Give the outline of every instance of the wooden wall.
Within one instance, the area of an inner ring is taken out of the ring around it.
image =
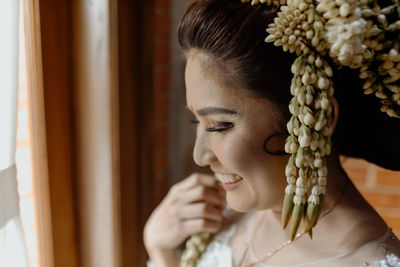
[[[168,167],[168,150],[169,30],[169,1],[104,0],[100,1],[81,0],[67,1],[37,0],[40,8],[40,17],[37,21],[41,31],[41,43],[45,124],[47,151],[51,226],[48,231],[52,235],[51,254],[46,257],[57,266],[79,267],[84,266],[144,266],[147,258],[142,241],[142,232],[144,224],[155,205],[167,191]]]

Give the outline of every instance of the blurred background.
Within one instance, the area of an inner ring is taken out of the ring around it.
[[[177,25],[190,0],[2,0],[0,7],[1,52],[0,101],[1,120],[0,191],[0,241],[0,255],[6,255],[5,250],[18,257],[20,261],[0,261],[0,267],[117,267],[144,266],[147,258],[142,241],[143,226],[152,210],[164,197],[170,186],[194,171],[207,171],[195,168],[192,159],[194,129],[189,122],[191,117],[185,109],[184,83],[183,79],[184,61],[177,44]],[[358,159],[342,158],[346,171],[362,193],[384,218],[396,234],[400,237],[400,173],[386,170]],[[7,212],[14,204],[16,212]],[[13,172],[14,162],[17,172]]]

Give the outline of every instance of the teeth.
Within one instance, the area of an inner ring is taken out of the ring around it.
[[[243,178],[239,177],[241,176],[231,174],[227,174],[215,173],[215,178],[219,181],[223,183],[235,183],[243,179]]]

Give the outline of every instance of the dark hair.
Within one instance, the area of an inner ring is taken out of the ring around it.
[[[265,6],[253,6],[236,1],[226,0],[216,1],[197,1],[190,6],[182,20],[178,33],[179,42],[182,48],[186,51],[192,48],[197,48],[210,57],[219,70],[219,75],[225,82],[239,84],[241,88],[247,89],[254,94],[269,99],[282,112],[286,119],[289,115],[288,104],[291,98],[289,89],[291,72],[287,62],[293,62],[294,56],[284,52],[280,48],[264,42],[266,25],[272,22],[276,12],[276,8],[265,8]]]
[[[242,88],[250,91],[259,96],[264,97],[273,103],[287,121],[290,115],[288,107],[291,97],[289,90],[292,76],[291,65],[295,59],[295,55],[283,51],[281,47],[276,47],[272,44],[263,42],[267,35],[266,28],[268,24],[273,22],[278,8],[261,5],[252,6],[239,0],[201,0],[193,3],[187,10],[181,22],[178,33],[179,42],[184,51],[192,49],[197,49],[208,55],[218,69],[223,81],[228,83],[233,81]],[[345,68],[334,70],[335,97],[338,99],[340,114],[333,138],[333,142],[340,153],[344,155],[363,158],[386,168],[400,170],[400,157],[396,155],[400,149],[400,120],[389,117],[379,110],[380,105],[378,100],[373,96],[363,95],[362,82],[358,77],[358,71]]]

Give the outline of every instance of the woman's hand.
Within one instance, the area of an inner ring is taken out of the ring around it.
[[[171,250],[176,248],[186,239],[193,234],[199,232],[205,232],[214,233],[219,230],[223,217],[222,213],[224,208],[225,198],[222,193],[217,181],[209,175],[194,173],[187,178],[171,187],[167,195],[157,208],[155,209],[145,225],[144,234],[144,242],[148,251],[153,250]]]

